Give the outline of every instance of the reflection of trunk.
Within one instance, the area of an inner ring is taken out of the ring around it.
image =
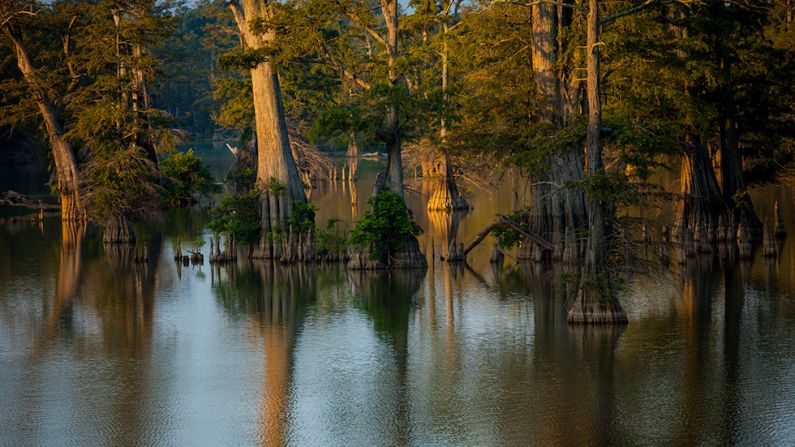
[[[271,61],[265,60],[251,70],[258,155],[257,179],[263,192],[261,209],[262,223],[262,235],[260,245],[254,256],[264,258],[274,258],[284,261],[307,260],[312,257],[313,236],[309,230],[292,231],[288,222],[296,202],[305,203],[307,200],[291,150],[281,94],[277,68]],[[275,30],[270,29],[261,35],[250,28],[258,21],[269,19],[273,15],[272,5],[254,0],[242,0],[242,9],[235,0],[229,4],[246,47],[253,50],[265,48],[275,40]]]
[[[449,258],[450,254],[449,248],[452,243],[457,243],[456,239],[460,222],[465,213],[449,213],[432,211],[427,213],[430,226],[430,231],[429,238],[436,239],[440,242],[440,248],[439,253]],[[435,252],[436,248],[431,249]]]
[[[553,251],[546,250],[531,241],[525,241],[518,255],[519,259],[537,261],[547,258],[575,262],[581,255],[574,234],[584,224],[586,213],[582,191],[563,187],[566,183],[582,179],[583,173],[579,156],[580,148],[572,147],[550,156],[548,166],[531,186],[531,199],[529,222],[531,231],[553,242]],[[532,59],[538,96],[543,98],[542,120],[547,126],[549,136],[563,128],[573,111],[563,96],[565,84],[562,71],[557,68],[558,52],[564,50],[559,46],[558,37],[560,24],[555,3],[538,2],[531,6],[533,34]]]
[[[413,308],[412,299],[417,292],[423,279],[422,276],[404,272],[396,272],[388,274],[358,272],[349,276],[361,300],[356,300],[366,314],[372,319],[375,332],[392,348],[396,374],[395,387],[392,391],[398,394],[386,400],[396,402],[391,426],[395,432],[391,439],[395,440],[395,445],[409,445],[409,440],[404,437],[410,432],[408,411],[410,407],[406,390],[408,389],[408,334],[409,318]],[[385,389],[381,391],[387,392],[391,390]]]
[[[80,201],[77,157],[71,145],[64,136],[64,128],[58,108],[54,105],[45,87],[38,77],[32,64],[30,56],[19,35],[13,31],[10,23],[5,23],[3,27],[3,31],[13,44],[16,52],[17,64],[37,104],[45,126],[51,146],[61,206],[61,216],[64,221],[84,220],[86,216],[85,211]]]
[[[612,230],[613,213],[612,205],[597,197],[590,197],[587,204],[588,212],[588,237],[580,287],[575,303],[568,315],[568,323],[622,324],[627,322],[627,317],[622,308],[614,290],[608,264]],[[598,0],[589,0],[589,10],[587,30],[587,88],[588,110],[587,155],[587,169],[589,178],[605,174],[602,156],[601,127],[600,68]]]
[[[289,398],[290,366],[295,332],[300,326],[303,311],[307,301],[315,295],[314,271],[306,271],[302,266],[286,268],[262,263],[259,267],[263,284],[266,288],[264,292],[264,318],[259,321],[259,330],[262,335],[265,354],[264,369],[263,399],[261,409],[261,445],[272,446],[280,446],[285,444],[287,409]]]
[[[35,357],[42,353],[51,342],[57,339],[62,325],[70,325],[75,302],[79,296],[83,267],[83,243],[85,238],[86,228],[85,224],[81,222],[62,222],[62,236],[59,268],[56,281],[55,295],[46,324],[42,328],[41,334],[37,335],[32,354]]]
[[[103,243],[130,243],[135,242],[136,239],[134,230],[132,224],[126,216],[113,214],[110,219],[110,220],[105,227],[103,233]]]

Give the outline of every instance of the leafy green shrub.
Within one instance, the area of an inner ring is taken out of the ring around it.
[[[208,225],[211,231],[215,234],[219,234],[234,235],[235,239],[242,243],[253,243],[258,237],[261,225],[261,221],[257,211],[259,206],[259,200],[258,196],[254,194],[248,195],[232,195],[224,197],[220,205],[211,210],[211,220]]]
[[[304,231],[315,229],[314,217],[318,207],[314,204],[309,202],[295,201],[293,203],[293,208],[291,214],[287,219],[287,223],[293,230]]]
[[[115,144],[99,145],[94,147],[93,157],[84,168],[83,182],[84,192],[83,198],[90,216],[101,221],[109,219],[112,215],[129,217],[138,216],[159,207],[159,196],[162,190],[153,180],[157,174],[156,166],[148,158],[145,150],[137,146],[119,147]]]
[[[256,183],[256,169],[253,167],[241,166],[237,166],[228,172],[225,178],[226,183],[232,185],[236,190],[241,192],[246,191],[251,191]]]
[[[499,227],[492,230],[492,235],[496,238],[498,246],[502,249],[508,249],[518,245],[524,240],[524,235],[511,228]],[[505,217],[525,227],[528,225],[528,213],[526,209],[522,209],[514,212],[514,213]]]
[[[362,219],[357,222],[351,234],[350,242],[354,246],[371,248],[373,256],[379,259],[384,259],[403,247],[409,237],[419,234],[420,230],[412,220],[410,212],[401,198],[392,192],[386,191],[371,197],[368,201],[370,208],[366,212]]]
[[[175,150],[169,151],[167,157],[160,162],[161,171],[167,180],[165,198],[167,202],[174,206],[188,205],[195,202],[194,194],[206,195],[219,189],[213,183],[213,179],[207,167],[191,149],[186,152],[179,152]]]

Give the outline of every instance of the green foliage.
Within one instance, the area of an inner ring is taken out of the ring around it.
[[[327,220],[323,227],[318,227],[316,231],[317,239],[316,249],[320,252],[326,252],[336,254],[344,254],[349,244],[348,232],[342,227],[342,222],[338,219],[331,218]]]
[[[368,201],[370,207],[362,218],[357,222],[351,234],[350,242],[353,246],[370,248],[374,257],[380,259],[387,259],[396,251],[402,248],[406,242],[407,238],[419,234],[420,230],[412,220],[410,212],[400,197],[392,192],[386,191],[371,197]]]
[[[524,235],[523,235],[512,228],[502,227],[498,227],[492,230],[492,234],[496,239],[499,247],[503,249],[508,249],[521,244],[524,239]],[[521,209],[523,210],[518,210],[506,217],[522,226],[527,226],[528,222],[528,209]]]
[[[287,224],[294,230],[301,231],[301,232],[314,230],[315,226],[314,219],[315,214],[318,209],[314,203],[298,201],[297,200],[293,202],[293,207],[290,215],[287,220]]]
[[[250,191],[256,183],[256,174],[257,176],[256,168],[250,167],[240,167],[242,168],[230,170],[230,171],[225,178],[226,182],[236,186],[238,191]]]
[[[267,180],[266,189],[269,194],[276,196],[280,195],[280,194],[286,190],[287,186],[283,183],[272,177]]]
[[[595,294],[598,301],[602,303],[609,303],[618,298],[618,294],[625,290],[625,285],[623,281],[612,272],[605,272],[598,274],[591,274],[582,279],[580,286],[583,289]]]
[[[246,195],[232,195],[224,197],[220,205],[211,210],[211,219],[208,226],[214,234],[234,235],[235,239],[242,243],[253,243],[259,236],[261,221],[257,211],[259,206],[259,197],[255,194],[250,194]]]
[[[212,177],[208,168],[191,149],[186,152],[169,151],[166,157],[160,162],[161,172],[166,177],[167,183],[165,194],[166,201],[173,205],[184,205],[194,203],[194,194],[205,195],[214,192],[218,192],[220,188],[214,185]]]
[[[107,220],[113,215],[133,216],[152,211],[159,205],[162,190],[153,180],[157,174],[156,166],[149,160],[145,151],[138,147],[132,146],[125,148],[110,148],[106,151],[95,147],[94,156],[91,162],[84,167],[83,179],[84,201],[91,217],[97,220]]]

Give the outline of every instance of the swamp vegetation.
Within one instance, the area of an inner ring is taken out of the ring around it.
[[[216,265],[250,261],[289,264],[343,263],[351,270],[414,270],[417,275],[439,260],[465,266],[469,252],[486,240],[496,269],[509,255],[511,262],[563,269],[569,324],[624,324],[629,321],[621,303],[624,285],[636,275],[671,264],[687,265],[705,256],[751,258],[759,246],[770,259],[779,256],[787,225],[776,202],[775,211],[758,209],[751,196],[754,188],[789,184],[795,164],[795,6],[788,0],[577,1],[555,2],[344,0],[202,0],[192,3],[158,0],[7,0],[0,3],[0,123],[8,172],[19,166],[42,166],[65,229],[99,225],[108,249],[139,264],[150,262],[144,225],[160,220],[166,208],[209,207],[209,264]],[[456,225],[472,207],[472,192],[504,190],[507,183],[514,200],[510,210],[494,215],[471,240],[458,240]],[[214,178],[207,163],[187,148],[206,138],[223,143],[235,160],[228,172]],[[350,188],[352,216],[330,215],[311,199],[313,190],[336,184]],[[445,229],[440,251],[428,253],[417,238],[425,231],[407,204],[418,196],[430,224]],[[360,191],[369,207],[357,216],[359,165],[369,158],[384,158],[370,191]],[[178,265],[204,264],[203,245],[186,237],[174,257]],[[9,191],[2,203],[43,211],[42,201]],[[194,244],[191,258],[181,251]],[[320,212],[329,220],[315,222]]]

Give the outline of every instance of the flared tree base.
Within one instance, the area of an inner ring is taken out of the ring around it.
[[[251,252],[251,259],[273,260],[283,263],[310,262],[315,260],[314,245],[314,233],[310,231],[298,231],[288,230],[280,239],[276,240],[269,236],[263,237],[257,246],[255,246]]]
[[[574,325],[584,324],[597,325],[622,325],[628,323],[628,318],[621,305],[616,298],[605,300],[598,299],[592,291],[585,290],[581,290],[578,294],[573,307],[568,313],[567,318],[568,323]]]
[[[439,184],[429,200],[427,206],[427,211],[440,211],[444,212],[461,211],[465,211],[471,209],[470,205],[458,190],[454,180],[451,178],[441,179]]]
[[[385,260],[374,257],[370,248],[357,248],[351,253],[351,257],[348,263],[348,270],[371,270],[394,269],[423,269],[427,268],[427,261],[424,254],[420,251],[418,240],[412,236],[405,243],[401,249],[392,254],[392,256]]]

